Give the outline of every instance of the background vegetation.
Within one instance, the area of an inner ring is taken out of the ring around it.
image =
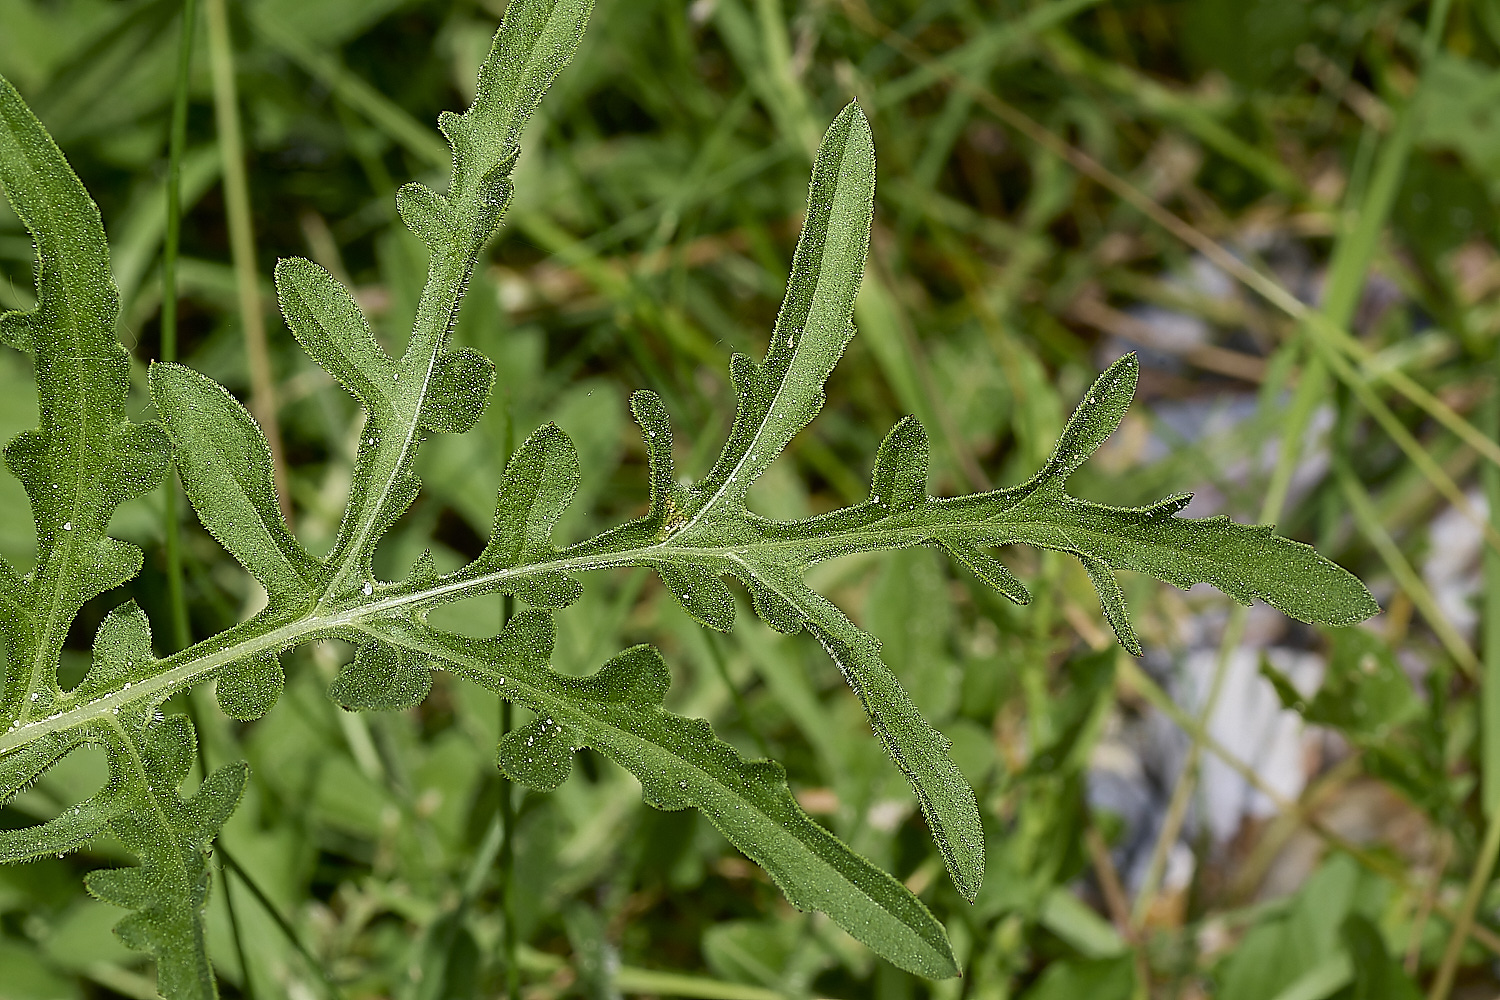
[[[505,793],[492,761],[500,716],[493,696],[447,677],[418,710],[379,717],[340,713],[323,694],[347,650],[298,652],[281,704],[253,725],[201,713],[209,763],[247,758],[254,776],[219,850],[211,945],[229,996],[497,997],[514,970],[526,996],[1074,998],[1495,996],[1500,904],[1488,881],[1500,836],[1500,584],[1484,488],[1494,497],[1500,320],[1500,4],[1490,0],[1140,0],[600,0],[587,37],[527,136],[507,227],[474,280],[457,336],[499,362],[498,391],[477,430],[425,446],[425,492],[376,560],[403,569],[429,546],[445,570],[479,552],[508,448],[551,418],[578,443],[587,477],[560,538],[637,513],[646,461],[624,403],[634,387],[657,391],[680,422],[690,471],[705,468],[733,410],[724,373],[729,351],[760,355],[782,292],[816,137],[851,94],[871,117],[879,159],[874,246],[849,354],[830,385],[830,405],[751,495],[760,512],[798,516],[861,499],[879,437],[901,413],[916,413],[933,433],[938,492],[1012,483],[1038,466],[1090,378],[1125,349],[1143,351],[1142,397],[1106,451],[1074,479],[1078,494],[1122,504],[1193,489],[1192,513],[1271,521],[1362,575],[1388,610],[1365,629],[1325,634],[1212,597],[1127,579],[1146,658],[1116,651],[1083,572],[1069,560],[1018,550],[1037,601],[1015,609],[926,551],[845,559],[817,582],[870,629],[979,792],[991,850],[985,888],[972,907],[947,883],[911,796],[828,659],[807,636],[778,637],[744,615],[734,636],[711,636],[686,619],[643,569],[600,582],[562,616],[556,667],[582,673],[628,642],[657,641],[675,672],[673,710],[706,717],[743,751],[785,760],[804,808],[920,893],[948,925],[965,977],[929,984],[879,962],[824,920],[799,914],[697,814],[644,809],[634,779],[586,751],[578,779],[547,795],[514,793],[520,819],[513,857],[519,962],[507,969],[492,820]],[[316,552],[332,539],[351,468],[354,408],[278,325],[268,279],[277,256],[308,255],[351,284],[391,345],[407,331],[426,262],[393,211],[396,185],[447,170],[435,115],[467,102],[502,0],[249,0],[211,3],[195,53],[185,163],[180,356],[275,420],[296,529]],[[179,0],[0,0],[0,65],[56,137],[102,208],[123,300],[120,336],[141,364],[158,355],[165,160],[180,9]],[[83,893],[80,871],[119,861],[104,841],[93,852],[0,870],[0,999],[153,996],[147,968],[108,933],[119,912]],[[244,617],[254,588],[194,523],[183,538],[193,637]],[[33,822],[99,787],[104,761],[76,754],[0,813],[7,826]],[[84,609],[71,666],[81,676],[96,623],[127,596],[169,622],[165,564],[149,560],[140,578]],[[0,207],[0,309],[29,306],[31,243]],[[0,356],[0,433],[34,425],[34,392],[21,354]],[[28,566],[35,546],[18,482],[0,476],[0,553]],[[116,533],[160,554],[161,492],[121,508]],[[496,598],[445,612],[450,627],[494,631],[502,610]]]

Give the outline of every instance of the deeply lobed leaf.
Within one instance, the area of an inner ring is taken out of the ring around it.
[[[498,748],[499,767],[513,779],[543,790],[557,787],[569,774],[574,753],[585,746],[596,750],[638,776],[646,803],[660,809],[697,808],[736,846],[765,869],[796,906],[824,911],[847,931],[896,964],[918,974],[937,978],[955,975],[958,970],[943,928],[909,890],[848,848],[804,814],[789,791],[782,766],[771,761],[744,761],[733,748],[716,738],[707,722],[677,716],[661,708],[670,678],[658,652],[638,645],[617,655],[594,675],[577,679],[547,668],[553,640],[552,620],[542,612],[525,612],[511,621],[502,636],[489,640],[460,637],[408,622],[383,624],[377,631],[385,641],[423,659],[438,662],[536,713],[536,721],[509,734]],[[357,698],[378,697],[378,680],[368,676],[348,686]]]
[[[25,486],[37,530],[37,566],[22,579],[9,565],[0,568],[0,598],[8,608],[1,624],[12,662],[0,700],[0,716],[19,722],[45,712],[57,695],[57,660],[70,625],[85,602],[134,576],[143,561],[139,548],[106,535],[109,520],[118,505],[155,487],[168,466],[170,446],[159,426],[130,424],[123,413],[128,384],[128,357],[113,335],[118,299],[109,271],[107,246],[99,213],[59,149],[10,83],[0,77],[0,188],[33,237],[37,255],[35,310],[0,315],[0,340],[33,354],[40,415],[40,426],[19,435],[5,449],[6,463]]]
[[[545,89],[574,52],[590,9],[588,0],[513,0],[483,68],[474,105],[440,121],[455,156],[447,194],[409,184],[397,194],[400,216],[433,254],[408,350],[394,360],[379,346],[350,292],[310,261],[280,261],[275,277],[283,311],[298,343],[360,402],[366,414],[348,505],[332,551],[322,560],[305,551],[280,516],[264,437],[245,409],[217,384],[180,366],[153,366],[151,393],[176,449],[186,491],[205,526],[266,590],[270,603],[256,618],[163,662],[152,656],[148,623],[134,604],[115,610],[99,630],[93,669],[73,693],[56,687],[56,653],[82,601],[135,574],[141,554],[104,534],[114,507],[159,480],[170,445],[165,432],[124,422],[125,356],[110,334],[115,305],[99,214],[39,124],[6,83],[0,89],[0,183],[38,239],[38,310],[0,318],[4,340],[36,352],[43,425],[13,442],[6,457],[32,496],[42,556],[28,577],[0,563],[0,602],[12,663],[1,703],[12,717],[0,754],[0,802],[81,745],[102,744],[110,763],[110,783],[71,811],[30,830],[0,832],[0,861],[76,848],[107,826],[141,857],[140,867],[90,877],[96,895],[134,910],[119,928],[128,943],[155,953],[164,995],[209,998],[215,989],[203,942],[202,915],[208,889],[205,849],[241,794],[244,765],[222,768],[185,801],[176,791],[195,753],[191,725],[155,712],[170,692],[214,676],[221,705],[232,718],[254,719],[272,707],[283,682],[278,652],[312,638],[341,637],[358,649],[329,692],[348,709],[403,709],[426,697],[435,665],[454,670],[534,711],[538,719],[501,742],[497,762],[510,777],[545,790],[567,779],[575,750],[589,745],[635,773],[647,802],[661,809],[697,808],[774,878],[795,905],[821,910],[895,964],[930,977],[958,971],[942,927],[910,892],[827,833],[797,807],[778,764],[743,759],[704,723],[664,711],[668,672],[655,650],[634,646],[585,679],[551,671],[552,621],[541,611],[574,601],[584,570],[649,565],[693,618],[715,629],[732,629],[737,608],[724,576],[743,582],[760,616],[780,632],[810,631],[840,667],[892,759],[909,779],[956,886],[973,899],[985,865],[976,799],[949,756],[947,740],[921,717],[872,637],[802,581],[809,566],[851,552],[926,544],[942,548],[996,590],[1023,604],[1030,595],[987,548],[1021,542],[1072,552],[1080,559],[1122,644],[1139,653],[1114,570],[1131,568],[1183,587],[1206,580],[1242,602],[1260,598],[1305,621],[1346,625],[1377,610],[1359,582],[1306,547],[1224,518],[1180,519],[1181,496],[1134,510],[1068,497],[1065,481],[1113,431],[1134,395],[1136,360],[1117,361],[1088,392],[1043,468],[1022,486],[964,497],[931,498],[927,433],[913,417],[899,422],[879,448],[868,502],[798,522],[769,521],[746,508],[747,491],[823,406],[825,383],[853,334],[851,315],[869,244],[875,172],[870,126],[853,103],[837,115],[818,151],[786,296],[763,360],[734,356],[730,369],[739,404],[727,444],[703,480],[683,486],[673,471],[670,419],[657,396],[637,392],[631,403],[650,455],[650,505],[644,517],[562,549],[552,533],[579,486],[579,457],[563,432],[546,424],[513,454],[499,490],[493,535],[473,565],[439,578],[428,558],[403,582],[376,581],[371,562],[375,547],[418,494],[413,458],[425,434],[466,432],[482,413],[495,373],[489,360],[448,343],[468,277],[508,206],[520,135]],[[428,626],[425,611],[439,603],[499,590],[531,604],[495,639],[466,639]]]

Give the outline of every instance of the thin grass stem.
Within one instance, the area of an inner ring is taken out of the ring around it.
[[[1500,853],[1500,811],[1490,815],[1483,843],[1460,904],[1438,970],[1429,989],[1428,1000],[1446,1000],[1451,990],[1463,949],[1469,939],[1477,909],[1494,870],[1497,857]]]
[[[748,732],[762,756],[769,759],[771,755],[768,744],[753,721],[743,700],[742,694],[732,678],[720,639],[713,631],[705,630],[704,636],[710,655],[735,707],[741,726]]]
[[[1481,732],[1481,804],[1488,821],[1485,838],[1437,972],[1428,995],[1430,1000],[1446,1000],[1480,899],[1490,880],[1500,848],[1500,554],[1486,549],[1483,564],[1483,662],[1480,692]],[[1491,524],[1500,527],[1500,469],[1486,466],[1481,475]],[[1483,417],[1489,431],[1500,441],[1500,398],[1492,393],[1485,403]],[[1493,364],[1500,370],[1500,350],[1496,350]]]
[[[218,842],[216,849],[224,864],[249,891],[288,942],[313,971],[317,972],[328,995],[335,1000],[341,1000],[342,992],[325,967],[312,954],[295,929],[271,899],[222,842]]]
[[[220,872],[233,942],[241,971],[241,993],[249,1000],[254,1000],[255,994],[252,972],[244,942],[244,938],[238,914],[235,906],[232,886],[221,863]]]
[[[186,122],[194,36],[196,31],[197,0],[183,0],[169,140],[166,192],[166,223],[161,270],[162,293],[159,354],[163,362],[175,362],[177,357],[178,311],[177,270],[180,251],[182,164],[186,143]],[[187,648],[192,643],[190,621],[184,591],[178,500],[179,486],[174,468],[164,485],[163,528],[169,602],[175,651]]]
[[[1267,275],[1164,206],[1154,198],[980,84],[938,64],[914,43],[877,21],[861,0],[842,0],[855,25],[881,39],[919,66],[933,66],[938,77],[970,92],[977,102],[1002,122],[1054,154],[1108,190],[1288,316],[1305,324],[1305,329],[1319,345],[1361,364],[1371,361],[1371,351],[1341,325],[1309,307],[1272,276]],[[1400,371],[1382,372],[1380,379],[1492,462],[1500,464],[1500,446],[1466,419]],[[1364,385],[1351,366],[1335,373]],[[1433,15],[1446,11],[1447,3],[1434,5]],[[1399,177],[1394,177],[1393,186],[1399,187]]]
[[[1302,443],[1315,411],[1324,396],[1326,377],[1323,367],[1314,359],[1309,361],[1295,392],[1282,433],[1277,461],[1258,518],[1261,523],[1276,523],[1283,514],[1293,473],[1302,453]],[[1169,852],[1180,834],[1197,780],[1203,746],[1195,738],[1190,746],[1187,762],[1175,786],[1132,912],[1133,927],[1139,928],[1146,916],[1164,875]],[[1236,606],[1231,612],[1222,637],[1207,695],[1197,717],[1198,728],[1205,730],[1216,709],[1231,658],[1242,639],[1246,622],[1246,610]]]
[[[515,826],[514,791],[513,781],[502,774],[500,785],[500,823],[502,832],[499,854],[499,865],[502,882],[501,889],[503,946],[507,1000],[520,1000],[519,953],[519,937],[516,926],[515,885],[515,852],[514,848]],[[511,730],[513,710],[511,702],[502,699],[500,724],[502,740]],[[514,599],[506,597],[507,603]]]
[[[241,993],[249,1000],[254,1000],[253,981],[238,914],[235,907],[229,881],[224,875],[221,861],[220,872],[224,888],[225,900],[230,926],[231,936],[241,971]],[[195,735],[194,748],[201,781],[206,781],[210,774],[206,750],[206,739],[194,692],[189,691],[184,696],[186,712]],[[215,841],[218,850],[223,851],[222,830]]]
[[[266,336],[258,272],[248,180],[238,102],[235,65],[225,0],[204,0],[215,105],[216,127],[221,155],[225,204],[239,312],[251,386],[249,407],[264,431],[271,454],[279,507],[290,524],[292,515],[285,460],[277,415],[276,394]]]
[[[1340,488],[1360,530],[1379,554],[1398,584],[1422,614],[1450,656],[1471,676],[1477,676],[1480,669],[1479,660],[1466,641],[1437,605],[1435,597],[1380,520],[1369,493],[1359,482],[1345,460],[1338,458],[1335,463],[1335,474]]]
[[[1487,548],[1483,561],[1482,653],[1483,673],[1480,694],[1482,754],[1482,803],[1486,816],[1500,815],[1500,553]],[[1500,530],[1500,468],[1486,464],[1480,472],[1491,526]],[[1485,403],[1484,419],[1490,433],[1500,441],[1500,395],[1492,391]],[[1492,363],[1493,369],[1500,373],[1500,350],[1496,350]]]

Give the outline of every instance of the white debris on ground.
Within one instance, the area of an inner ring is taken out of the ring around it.
[[[1323,734],[1286,708],[1260,670],[1263,658],[1285,674],[1299,690],[1311,695],[1321,683],[1325,660],[1296,642],[1306,635],[1289,631],[1283,615],[1260,604],[1249,610],[1242,642],[1227,658],[1207,728],[1214,740],[1253,768],[1264,787],[1287,799],[1296,799],[1320,765]],[[1119,815],[1125,828],[1112,853],[1126,890],[1133,895],[1144,882],[1174,788],[1191,752],[1191,740],[1178,726],[1153,708],[1135,714],[1115,713],[1091,760],[1088,795],[1093,808]],[[1194,875],[1195,856],[1191,846],[1206,832],[1216,853],[1232,842],[1248,822],[1264,820],[1279,812],[1272,798],[1211,752],[1200,756],[1200,777],[1182,833],[1167,858],[1161,888],[1166,897],[1185,891]],[[1134,458],[1138,462],[1159,461],[1187,443],[1206,445],[1219,455],[1235,455],[1236,448],[1214,448],[1212,442],[1227,439],[1258,412],[1257,393],[1229,386],[1223,391],[1184,398],[1162,398],[1149,401],[1151,433]],[[1162,650],[1149,651],[1144,665],[1190,715],[1199,716],[1207,702],[1219,662],[1219,645],[1228,616],[1222,600],[1208,602],[1182,624],[1175,660]],[[1153,305],[1133,308],[1129,314],[1150,330],[1149,345],[1116,334],[1100,343],[1101,365],[1130,350],[1140,351],[1143,365],[1172,373],[1183,371],[1182,353],[1193,347],[1214,343],[1213,329],[1202,319]],[[1305,435],[1287,500],[1292,506],[1325,477],[1330,459],[1325,439],[1334,421],[1331,407],[1318,409]],[[1278,442],[1273,438],[1248,455],[1244,449],[1214,470],[1213,480],[1226,484],[1267,481],[1278,459]],[[1172,279],[1189,292],[1220,299],[1236,294],[1230,279],[1202,258],[1194,260],[1185,278]],[[1206,479],[1190,485],[1195,497],[1183,516],[1205,517],[1224,512],[1244,519],[1245,511],[1230,509],[1222,491]]]
[[[1429,547],[1421,569],[1423,579],[1430,590],[1439,611],[1466,640],[1473,641],[1479,620],[1477,601],[1481,591],[1483,536],[1477,524],[1467,514],[1449,506],[1434,518],[1429,527]],[[1488,506],[1483,495],[1476,491],[1467,496],[1478,518],[1488,518]]]

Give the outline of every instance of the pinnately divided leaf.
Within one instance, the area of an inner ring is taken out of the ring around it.
[[[674,715],[660,707],[670,680],[661,656],[649,646],[636,646],[617,655],[592,676],[577,678],[558,674],[547,667],[553,641],[553,624],[546,613],[533,611],[518,614],[497,639],[471,639],[423,627],[388,625],[378,630],[386,641],[407,650],[422,661],[450,669],[535,712],[536,720],[508,735],[498,748],[499,767],[513,779],[546,791],[567,779],[575,751],[590,746],[640,778],[644,800],[657,809],[698,808],[731,842],[764,867],[796,906],[827,912],[838,924],[896,964],[927,977],[947,977],[958,972],[944,930],[920,901],[898,882],[863,859],[806,816],[792,796],[779,763],[743,760],[734,749],[716,738],[707,722]],[[346,688],[358,698],[378,697],[378,679]]]
[[[8,82],[0,78],[0,186],[33,237],[37,251],[37,307],[30,313],[9,313],[0,318],[0,333],[8,344],[33,353],[41,423],[7,444],[5,462],[26,488],[36,526],[38,553],[36,568],[22,579],[7,565],[0,580],[14,615],[7,615],[4,627],[12,665],[0,703],[0,710],[13,721],[45,710],[56,692],[58,656],[72,620],[87,600],[133,577],[143,562],[139,548],[107,536],[108,521],[118,505],[155,487],[167,469],[171,447],[159,426],[131,424],[124,416],[129,361],[112,332],[119,299],[109,274],[108,251],[99,213],[53,141]]]
[[[921,716],[877,640],[804,581],[812,565],[850,553],[924,545],[939,548],[999,593],[1024,604],[1029,593],[989,550],[1018,542],[1069,552],[1080,560],[1123,647],[1140,653],[1115,571],[1133,570],[1182,587],[1207,581],[1239,601],[1262,600],[1305,622],[1346,626],[1379,610],[1358,580],[1305,546],[1226,518],[1182,519],[1183,496],[1140,508],[1117,508],[1069,497],[1065,482],[1114,430],[1135,394],[1137,359],[1122,357],[1090,388],[1041,471],[1017,487],[946,499],[930,496],[928,434],[912,416],[897,422],[876,453],[868,501],[798,521],[768,520],[747,508],[748,490],[822,409],[825,384],[854,333],[850,317],[869,248],[876,168],[869,122],[852,102],[837,115],[819,146],[787,291],[764,358],[730,360],[737,414],[718,461],[696,483],[677,478],[669,415],[657,395],[639,391],[630,401],[649,454],[649,506],[644,516],[572,545],[553,536],[584,474],[572,441],[553,423],[540,427],[510,456],[498,493],[492,535],[471,565],[442,576],[425,557],[404,580],[376,579],[374,549],[419,494],[415,455],[427,435],[469,431],[485,408],[496,370],[481,354],[453,348],[450,336],[465,289],[509,202],[520,137],[546,89],[573,55],[591,10],[590,0],[510,0],[467,111],[440,118],[454,157],[447,193],[408,183],[396,197],[401,218],[430,251],[429,271],[405,353],[392,359],[377,341],[350,291],[309,260],[281,260],[274,275],[281,309],[295,338],[365,411],[347,506],[329,554],[313,556],[281,517],[265,437],[244,406],[215,382],[181,365],[153,364],[148,382],[161,424],[125,420],[128,358],[113,337],[116,303],[100,215],[49,136],[9,84],[0,79],[0,185],[37,242],[37,310],[0,316],[0,339],[34,355],[42,423],[10,443],[5,460],[27,489],[38,529],[38,565],[25,575],[0,561],[0,622],[9,655],[0,707],[0,804],[80,747],[103,747],[110,776],[101,790],[37,827],[0,831],[0,863],[75,850],[107,828],[138,856],[138,866],[89,876],[96,896],[129,909],[118,934],[156,957],[158,989],[171,1000],[217,995],[202,924],[209,885],[206,850],[244,790],[245,764],[222,766],[186,798],[178,790],[195,757],[196,735],[186,718],[161,714],[168,697],[211,679],[226,715],[254,720],[273,708],[284,683],[280,654],[310,640],[344,639],[356,650],[328,693],[348,710],[402,710],[426,698],[435,668],[462,675],[535,713],[535,720],[500,741],[496,762],[509,778],[546,790],[567,780],[575,751],[588,746],[637,775],[646,802],[659,809],[697,808],[800,907],[819,910],[895,965],[932,978],[959,971],[943,927],[912,892],[818,826],[794,801],[779,763],[744,759],[708,726],[664,709],[669,673],[655,649],[635,645],[582,679],[552,671],[553,611],[577,599],[587,572],[626,566],[649,566],[687,612],[706,627],[731,631],[738,609],[726,576],[745,586],[756,613],[781,633],[810,632],[838,665],[891,758],[909,781],[955,885],[970,900],[979,892],[986,853],[976,798],[951,758],[947,739]],[[162,660],[153,655],[149,622],[133,602],[107,614],[95,638],[92,669],[72,691],[57,683],[62,645],[83,603],[136,574],[142,553],[105,533],[115,508],[159,483],[174,451],[184,488],[202,524],[266,591],[267,605],[249,620]],[[488,593],[512,594],[526,605],[494,638],[459,637],[428,624],[433,607]]]
[[[117,506],[157,485],[167,467],[171,447],[160,426],[131,424],[124,415],[129,359],[113,335],[117,303],[100,215],[61,153],[9,82],[0,77],[0,186],[33,236],[38,254],[36,310],[0,317],[0,334],[7,344],[33,353],[42,423],[6,446],[6,462],[27,489],[37,529],[39,562],[23,579],[6,565],[0,575],[6,608],[3,627],[9,655],[0,713],[13,731],[78,712],[81,721],[51,731],[0,761],[0,804],[65,755],[87,744],[104,747],[111,776],[103,789],[43,825],[0,833],[0,860],[11,862],[78,849],[107,826],[141,859],[138,868],[93,873],[88,883],[97,896],[133,910],[116,928],[126,943],[156,956],[159,988],[167,997],[208,998],[217,994],[204,943],[203,915],[209,886],[205,850],[238,799],[247,773],[241,763],[215,773],[185,802],[177,790],[194,756],[195,735],[185,717],[157,718],[158,700],[124,700],[118,696],[156,671],[145,617],[132,603],[114,611],[99,628],[93,669],[73,692],[60,689],[56,667],[69,628],[84,602],[133,577],[141,566],[142,552],[105,534]]]

